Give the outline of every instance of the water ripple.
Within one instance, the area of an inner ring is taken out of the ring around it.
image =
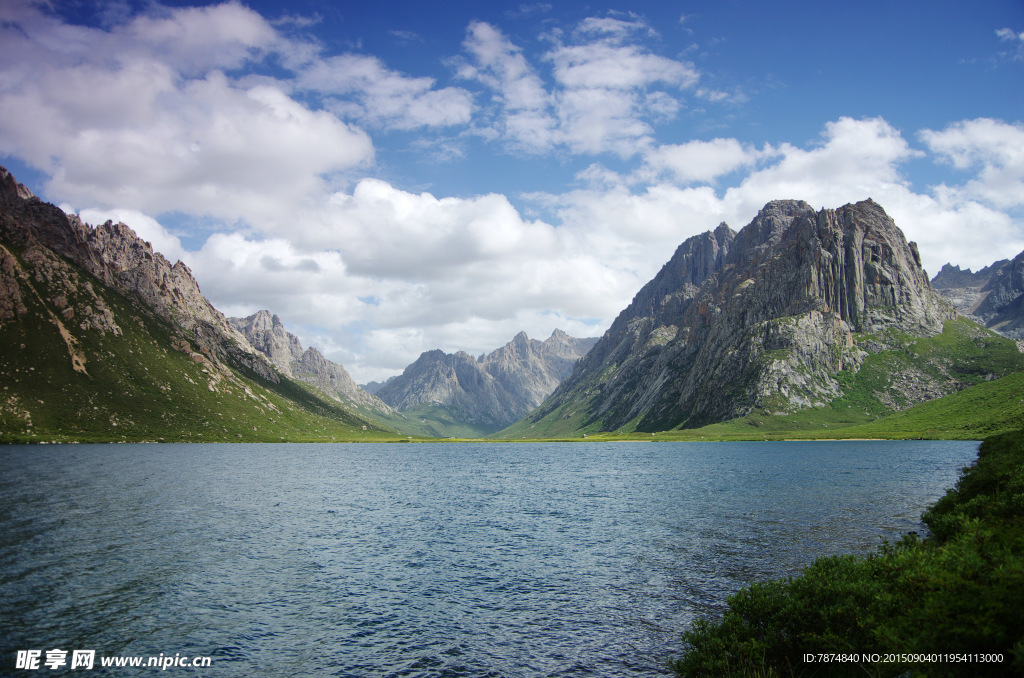
[[[216,676],[618,677],[663,675],[666,660],[680,651],[679,632],[696,617],[721,611],[726,596],[750,581],[793,574],[819,554],[871,551],[883,539],[919,528],[920,511],[943,492],[976,453],[972,443],[850,443],[482,445],[159,445],[8,447],[0,450],[6,472],[0,481],[0,638],[5,662],[19,649],[92,648],[101,656],[175,654],[212,656]]]

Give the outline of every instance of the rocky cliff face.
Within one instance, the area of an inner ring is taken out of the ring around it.
[[[954,303],[961,313],[1010,338],[1024,341],[1024,251],[1012,259],[999,261],[973,274],[970,269],[962,272],[959,267],[946,264],[932,281],[932,286]]]
[[[557,329],[546,341],[530,339],[522,331],[506,345],[489,354],[476,358],[464,352],[447,354],[439,350],[425,352],[399,376],[389,379],[376,393],[383,401],[402,411],[426,404],[448,408],[459,421],[466,422],[485,430],[497,430],[515,421],[540,404],[572,370],[574,365],[596,342],[595,338],[574,338]]]
[[[835,375],[846,366],[856,368],[865,351],[855,343],[853,333],[881,332],[893,328],[920,335],[934,335],[955,312],[931,288],[921,266],[919,253],[878,205],[870,200],[836,209],[815,210],[803,201],[777,201],[767,204],[749,225],[735,233],[725,225],[685,241],[654,279],[643,288],[572,374],[529,420],[537,422],[561,412],[585,412],[580,425],[599,423],[602,429],[613,430],[637,419],[640,431],[700,425],[744,415],[757,408],[783,412],[828,403],[842,391]]]
[[[328,360],[315,348],[304,349],[296,336],[286,331],[280,318],[266,310],[261,310],[246,318],[229,318],[230,324],[241,333],[254,348],[264,354],[285,375],[311,384],[337,400],[387,415],[396,415],[394,409],[376,397],[366,392],[355,383],[343,366]]]

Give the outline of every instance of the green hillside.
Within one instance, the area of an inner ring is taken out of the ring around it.
[[[219,367],[189,346],[178,331],[141,304],[103,287],[96,280],[70,288],[60,276],[35,276],[20,280],[20,300],[24,310],[0,323],[0,442],[137,441],[282,441],[381,440],[397,438],[397,432],[345,410],[306,385],[283,378],[275,384],[239,366]],[[70,308],[97,307],[102,300],[120,331],[102,331],[54,313],[48,301],[59,297]],[[33,271],[33,264],[24,262],[15,247],[8,247],[25,271]],[[75,280],[87,281],[86,273],[74,272]]]

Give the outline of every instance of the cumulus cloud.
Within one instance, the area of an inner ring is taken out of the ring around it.
[[[900,132],[882,118],[858,120],[845,117],[827,124],[819,142],[806,150],[790,144],[783,144],[769,152],[777,157],[778,161],[750,174],[736,187],[727,190],[726,199],[734,203],[741,212],[752,214],[769,200],[781,198],[796,198],[805,200],[817,206],[834,206],[886,193],[905,186],[907,182],[900,170],[900,164],[921,154],[909,145]]]
[[[954,123],[942,131],[924,130],[920,136],[932,152],[959,170],[977,171],[977,176],[959,188],[941,187],[942,192],[960,193],[963,197],[975,199],[997,208],[1019,208],[1024,206],[1024,125],[1007,123],[986,118]]]
[[[495,92],[499,104],[494,123],[502,137],[520,150],[542,153],[564,147],[575,153],[601,154],[610,152],[626,158],[652,143],[652,121],[672,119],[679,109],[678,92],[694,88],[700,76],[693,65],[651,53],[637,36],[649,37],[654,31],[639,19],[590,18],[582,21],[567,44],[556,33],[551,36],[554,44],[543,56],[541,62],[551,64],[550,88],[522,51],[494,26],[478,21],[470,25],[464,45],[470,59],[460,63],[459,76],[478,81]]]
[[[166,10],[106,29],[71,26],[22,4],[1,27],[0,67],[6,75],[0,82],[0,150],[23,158],[52,176],[48,191],[73,202],[132,208],[154,213],[173,209],[233,219],[254,217],[271,207],[269,195],[298,197],[320,189],[322,175],[363,165],[373,158],[372,142],[365,132],[324,111],[311,110],[271,81],[248,86],[227,76],[224,70],[255,60],[286,43],[260,15],[235,3],[210,7]]]
[[[684,88],[696,83],[699,77],[692,66],[656,55],[645,53],[638,45],[621,45],[611,41],[579,45],[566,45],[558,47],[547,56],[554,64],[554,76],[559,83],[568,89],[595,89],[628,90],[639,89],[658,83]]]
[[[375,153],[370,135],[356,124],[392,130],[467,124],[472,110],[472,95],[459,88],[436,88],[434,79],[410,77],[389,69],[376,58],[357,55],[321,56],[316,42],[287,37],[261,15],[237,2],[201,7],[167,8],[157,5],[103,27],[72,25],[24,0],[0,8],[0,152],[18,156],[52,177],[46,192],[73,203],[134,209],[153,213],[174,210],[255,224],[285,218],[291,202],[325,195],[332,188],[327,178],[371,166]],[[259,75],[270,59],[286,68],[285,76]],[[314,109],[309,100],[325,104]]]
[[[451,87],[435,90],[435,79],[408,77],[386,68],[379,59],[369,56],[349,54],[316,61],[303,72],[297,84],[300,88],[312,90],[328,97],[335,111],[375,126],[384,126],[397,129],[412,129],[423,126],[440,127],[468,123],[473,108],[472,95],[463,89]]]
[[[552,101],[539,75],[528,62],[523,52],[496,28],[484,22],[472,22],[468,28],[464,47],[473,59],[459,64],[458,73],[462,78],[477,80],[495,92],[500,105],[499,117],[490,124],[499,126],[500,134],[516,147],[532,152],[542,152],[550,149],[555,142],[556,121],[550,112]]]
[[[657,146],[644,153],[644,166],[639,172],[639,178],[648,180],[666,173],[681,183],[710,182],[721,176],[755,164],[766,153],[758,151],[749,145],[744,145],[735,139],[716,138],[709,141],[694,140],[683,144]]]
[[[521,330],[546,337],[555,326],[588,335],[604,331],[597,325],[616,313],[639,282],[629,261],[609,256],[613,241],[599,255],[585,233],[524,219],[503,196],[489,195],[463,199],[408,193],[376,179],[360,182],[351,193],[338,194],[318,211],[319,227],[309,229],[313,214],[302,220],[304,228],[273,237],[225,233],[212,235],[199,252],[190,253],[187,261],[215,304],[229,314],[244,315],[268,306],[299,326],[313,328],[308,335],[296,330],[307,346],[314,336],[345,337],[346,347],[339,346],[333,355],[359,378],[371,379],[411,363],[421,351],[439,347],[449,350],[491,351]]]

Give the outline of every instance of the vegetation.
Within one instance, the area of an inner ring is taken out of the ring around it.
[[[754,584],[730,597],[728,610],[719,621],[701,620],[683,634],[688,651],[670,666],[677,675],[695,678],[705,676],[999,676],[1024,674],[1024,430],[986,438],[972,467],[965,469],[957,485],[922,516],[931,533],[923,540],[913,533],[866,559],[844,556],[818,559],[798,577]]]
[[[464,421],[460,416],[449,407],[424,403],[402,412],[403,419],[395,418],[386,422],[403,431],[419,436],[437,438],[456,438],[467,439],[480,438],[493,433],[496,427],[489,427]]]

